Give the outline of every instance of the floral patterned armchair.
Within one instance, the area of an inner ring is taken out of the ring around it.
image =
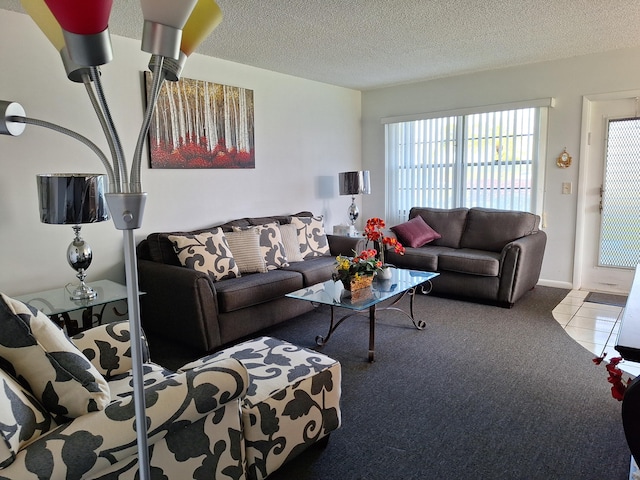
[[[340,426],[341,368],[339,362],[318,353],[267,336],[239,344],[193,362],[173,372],[149,361],[148,350],[144,356],[144,382],[151,477],[161,479],[263,479],[287,461]],[[138,467],[128,322],[116,322],[93,328],[70,339],[42,313],[0,293],[0,436],[0,480],[81,479],[137,479]]]
[[[24,305],[2,296],[0,319],[2,326],[0,353],[1,360],[0,429],[4,441],[0,449],[0,479],[135,479],[138,470],[128,322],[119,322],[100,326],[72,338],[73,344],[64,345],[65,335],[57,336],[65,348],[64,352],[44,343],[40,333],[55,334],[58,328],[43,314],[31,311]],[[241,425],[240,404],[248,385],[246,369],[236,360],[228,358],[209,362],[191,370],[174,373],[148,361],[144,366],[145,388],[151,473],[154,478],[245,479],[245,451]],[[29,357],[34,370],[36,350],[44,350],[55,372],[40,394],[32,373],[26,376],[9,350],[15,350],[16,357]],[[18,330],[27,331],[24,326],[32,328],[29,336],[41,337],[36,341],[7,335]],[[75,401],[76,407],[86,402],[89,410],[79,415],[70,404]],[[84,374],[72,371],[73,380],[65,375],[74,365],[87,369]],[[83,396],[92,398],[87,402],[78,400]],[[106,397],[108,401],[96,400],[96,396]],[[70,395],[63,391],[73,389]]]

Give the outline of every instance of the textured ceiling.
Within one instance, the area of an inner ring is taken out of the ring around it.
[[[640,45],[640,3],[636,0],[429,0],[318,0],[216,0],[225,15],[222,23],[200,47],[198,53],[308,79],[360,90],[364,90],[490,69],[564,58]],[[115,0],[110,23],[110,33],[140,39],[142,24],[139,2],[132,0]],[[0,8],[23,12],[19,0],[0,0]]]

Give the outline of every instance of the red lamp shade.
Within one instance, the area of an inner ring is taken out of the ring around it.
[[[81,66],[98,66],[109,62],[113,58],[108,28],[108,23],[112,5],[112,0],[44,0],[47,6],[62,28],[67,49],[71,60]]]
[[[112,5],[112,0],[45,0],[45,2],[63,29],[74,34],[85,35],[91,35],[99,33],[103,31],[107,28]]]

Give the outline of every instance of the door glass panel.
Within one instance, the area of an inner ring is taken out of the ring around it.
[[[609,120],[605,160],[605,174],[602,195],[601,229],[599,255],[599,266],[634,268],[640,261],[640,196],[638,190],[640,183],[640,118]]]

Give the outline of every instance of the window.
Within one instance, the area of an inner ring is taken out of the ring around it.
[[[479,207],[541,212],[544,165],[544,153],[547,107],[552,105],[552,98],[537,105],[520,108],[504,108],[486,112],[472,112],[422,118],[411,118],[406,121],[386,120],[387,206],[386,217],[391,224],[405,221],[412,206],[426,206],[438,208]]]

